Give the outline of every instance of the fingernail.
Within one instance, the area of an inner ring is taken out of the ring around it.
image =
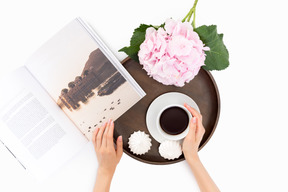
[[[119,136],[118,140],[120,141],[118,142],[122,142],[123,140],[122,136],[123,135]]]
[[[196,117],[193,117],[192,120],[192,121],[195,125],[196,121]]]

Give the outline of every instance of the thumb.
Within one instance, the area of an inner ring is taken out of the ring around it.
[[[117,139],[117,145],[116,154],[118,159],[120,160],[122,156],[123,152],[123,140],[122,136],[119,136]]]

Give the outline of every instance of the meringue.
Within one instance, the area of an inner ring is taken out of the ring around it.
[[[182,153],[182,151],[181,146],[179,141],[167,140],[166,140],[160,144],[159,148],[159,152],[162,157],[166,159],[171,160],[178,158]]]
[[[145,132],[140,131],[136,131],[138,132],[135,132],[129,137],[128,146],[133,153],[138,155],[142,155],[148,152],[151,148],[152,144],[148,134],[145,134]]]

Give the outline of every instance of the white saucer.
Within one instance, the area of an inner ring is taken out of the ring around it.
[[[157,116],[161,109],[166,106],[172,104],[177,104],[184,105],[184,103],[186,103],[195,109],[200,113],[199,107],[197,105],[194,101],[193,99],[186,95],[178,92],[171,92],[160,95],[156,98],[150,105],[147,111],[146,116],[146,125],[148,129],[148,130],[153,138],[160,143],[161,143],[166,140],[159,132],[157,129]]]

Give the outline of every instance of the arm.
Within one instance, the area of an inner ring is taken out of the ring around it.
[[[109,192],[110,188],[110,186],[116,167],[120,160],[122,156],[123,152],[123,145],[122,136],[119,136],[117,140],[117,149],[114,148],[113,137],[114,126],[114,122],[110,119],[109,121],[99,128],[97,128],[94,132],[92,141],[93,141],[94,146],[96,153],[97,158],[99,165],[97,172],[96,180],[93,192]]]
[[[201,192],[218,192],[220,191],[214,182],[201,162],[198,155],[198,149],[201,141],[205,132],[205,129],[202,124],[202,116],[194,109],[185,103],[184,105],[191,113],[193,117],[189,124],[189,132],[185,138],[183,142],[183,151],[185,158],[189,165],[195,177]]]

